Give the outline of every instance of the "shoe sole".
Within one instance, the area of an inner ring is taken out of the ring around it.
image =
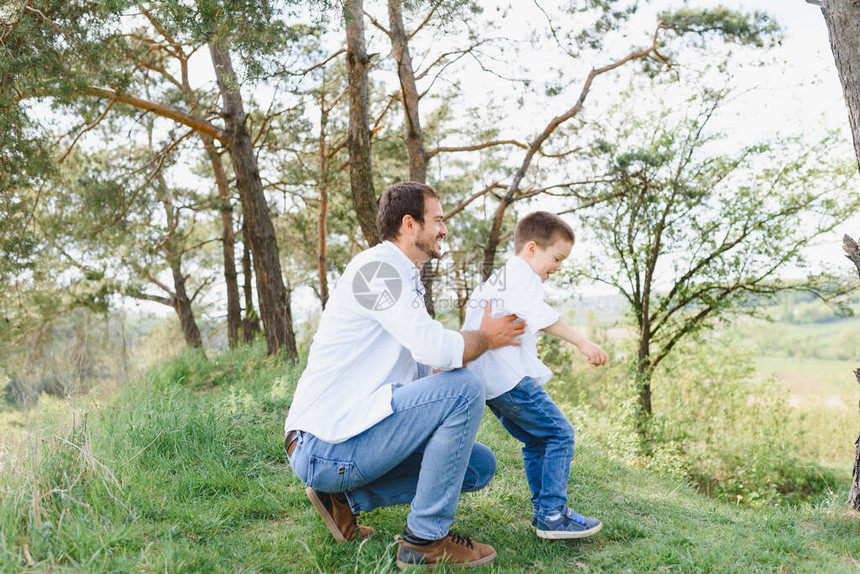
[[[496,553],[493,549],[493,553],[478,560],[465,563],[442,562],[430,564],[419,564],[402,562],[398,557],[396,564],[398,569],[402,570],[410,568],[421,568],[427,570],[433,570],[435,567],[456,569],[484,565],[493,561],[496,557]]]
[[[591,529],[580,531],[546,531],[535,528],[536,535],[541,538],[555,540],[584,538],[592,535],[600,531],[603,525],[601,523]]]
[[[328,529],[338,542],[342,543],[347,541],[336,525],[333,518],[324,504],[319,498],[311,487],[306,487],[306,494],[315,508],[323,519]]]

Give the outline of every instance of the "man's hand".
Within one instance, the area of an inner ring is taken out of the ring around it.
[[[515,315],[509,315],[498,318],[493,318],[492,315],[491,305],[488,303],[485,308],[479,331],[483,339],[486,341],[487,349],[494,349],[499,347],[511,345],[516,346],[521,345],[520,340],[515,338],[521,336],[525,331],[525,321],[517,321],[518,317]]]
[[[464,340],[463,364],[474,360],[487,350],[509,345],[517,346],[521,344],[517,337],[525,333],[525,322],[517,320],[516,315],[510,315],[494,319],[491,314],[491,308],[489,303],[485,308],[481,323],[478,331],[459,331]]]
[[[595,366],[604,366],[608,359],[608,354],[600,347],[594,343],[586,339],[577,346],[580,352],[587,358],[587,362]]]

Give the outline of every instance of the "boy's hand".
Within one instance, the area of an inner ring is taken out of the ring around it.
[[[587,362],[595,366],[601,366],[605,365],[608,359],[608,354],[600,347],[594,343],[586,339],[585,341],[578,345],[577,346],[580,352],[587,358]]]

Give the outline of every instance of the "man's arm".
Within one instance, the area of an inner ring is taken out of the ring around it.
[[[516,338],[525,332],[525,322],[515,322],[518,318],[514,315],[509,315],[498,318],[491,317],[491,306],[486,304],[479,331],[459,331],[465,342],[463,354],[463,363],[474,360],[487,350],[509,345],[520,346],[520,341]]]
[[[587,358],[587,362],[595,366],[602,366],[608,361],[608,355],[604,350],[576,331],[562,320],[560,320],[555,323],[541,330],[545,332],[565,340],[576,346],[581,353]]]

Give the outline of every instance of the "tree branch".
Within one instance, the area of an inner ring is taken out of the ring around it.
[[[153,301],[170,307],[175,309],[176,305],[175,300],[170,298],[136,291],[123,293],[136,299]]]
[[[385,34],[391,39],[392,35],[390,31],[387,29],[379,22],[369,14],[365,10],[364,15],[370,20],[373,25]]]
[[[444,219],[446,220],[452,217],[464,209],[475,200],[484,195],[493,189],[503,189],[506,187],[498,182],[494,182],[482,190],[475,193],[464,200],[454,208],[450,210],[444,215]]]
[[[66,151],[59,160],[58,163],[63,163],[67,156],[71,153],[80,137],[98,125],[106,116],[109,111],[114,105],[114,101],[110,101],[98,118],[78,132],[69,146]]]
[[[410,42],[420,30],[424,28],[426,24],[430,21],[432,17],[436,12],[439,4],[434,4],[431,10],[425,18],[417,28],[407,37]]]
[[[112,101],[126,104],[136,108],[174,121],[187,126],[194,130],[207,135],[224,143],[227,138],[223,131],[203,119],[191,116],[181,111],[166,105],[149,101],[130,95],[120,93],[108,88],[86,87],[81,90],[84,94],[107,99]]]
[[[193,302],[204,288],[210,285],[214,282],[215,278],[211,276],[209,276],[200,284],[189,299],[190,302]]]
[[[468,146],[455,146],[441,147],[441,146],[427,152],[427,158],[428,160],[438,154],[444,152],[459,152],[476,151],[490,147],[500,145],[513,145],[524,149],[528,149],[527,145],[514,140],[496,140]]]
[[[300,72],[290,73],[290,75],[299,76],[304,76],[315,70],[325,66],[329,62],[347,51],[344,47],[334,53],[323,61],[312,66],[311,67],[301,71]]]
[[[159,280],[155,276],[151,274],[147,274],[146,279],[150,282],[154,284],[169,294],[170,294],[173,299],[177,298],[175,292]]]

